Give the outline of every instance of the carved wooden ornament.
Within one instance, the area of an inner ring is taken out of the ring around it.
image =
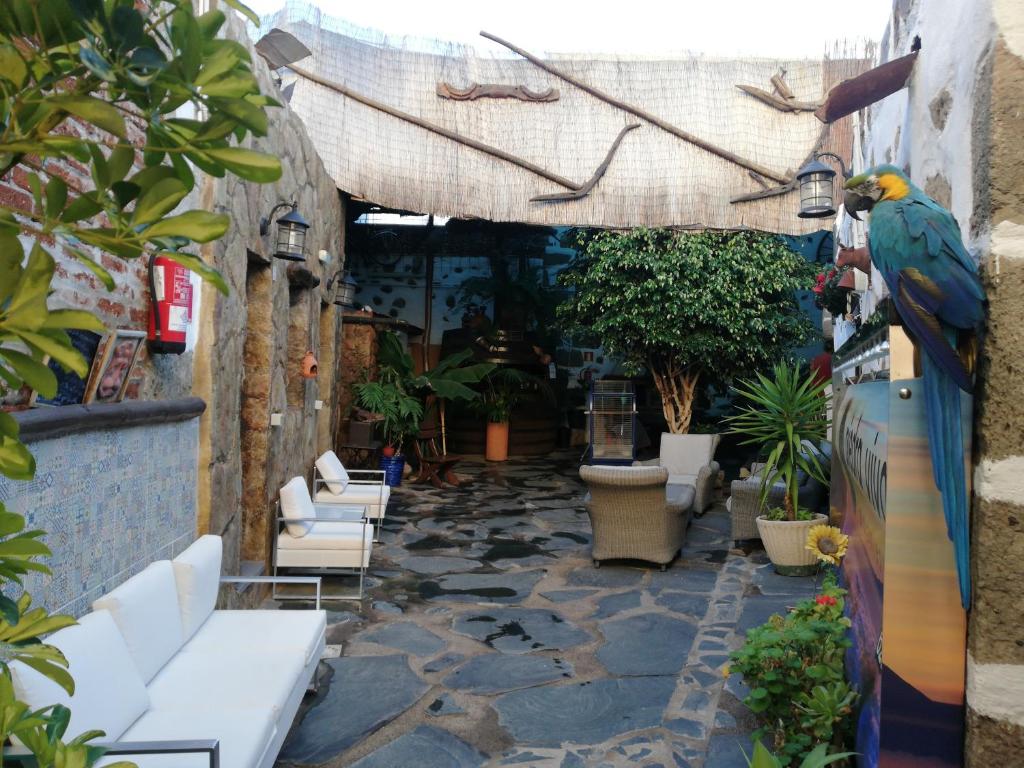
[[[460,101],[476,100],[483,98],[510,98],[528,102],[551,102],[556,101],[561,97],[558,90],[550,87],[542,91],[534,91],[525,86],[518,86],[498,84],[482,84],[472,83],[468,88],[460,89],[446,82],[439,82],[436,87],[436,92],[439,97]]]

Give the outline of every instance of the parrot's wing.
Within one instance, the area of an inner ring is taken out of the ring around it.
[[[913,242],[916,257],[910,263],[937,286],[944,299],[936,303],[932,311],[941,319],[961,329],[978,329],[984,320],[984,291],[977,274],[977,267],[963,244],[958,225],[949,212],[927,197],[907,201],[898,207]]]
[[[945,371],[961,389],[969,392],[972,388],[971,378],[959,356],[948,340],[939,321],[937,310],[948,299],[939,286],[915,268],[908,268],[898,272],[896,302],[901,316],[939,368]]]

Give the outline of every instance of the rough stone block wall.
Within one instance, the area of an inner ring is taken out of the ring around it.
[[[231,177],[204,180],[202,206],[231,215],[232,223],[226,237],[203,248],[203,256],[222,272],[231,290],[227,297],[204,285],[194,375],[194,393],[207,401],[200,437],[198,531],[225,537],[225,572],[238,572],[241,559],[269,563],[272,517],[279,487],[296,474],[308,478],[319,448],[329,445],[334,403],[320,394],[334,391],[334,360],[322,361],[317,379],[304,379],[301,374],[302,358],[309,349],[316,354],[322,347],[321,334],[334,338],[341,317],[325,286],[343,266],[343,207],[339,194],[308,138],[302,122],[287,106],[268,110],[269,136],[249,140],[250,147],[272,154],[281,159],[283,174],[278,183],[256,186]],[[278,202],[294,202],[311,225],[306,236],[306,260],[300,264],[273,258],[277,227],[261,237],[260,222]],[[249,47],[262,91],[284,102],[268,68],[252,48],[241,23],[232,18],[227,34]],[[332,256],[325,264],[317,257],[321,249]],[[274,413],[281,415],[281,426],[269,424]],[[314,407],[318,398],[324,400],[322,410]]]
[[[974,767],[1021,764],[1024,753],[1024,625],[1019,599],[1024,580],[1024,343],[1024,156],[1021,146],[1024,117],[1024,6],[1015,0],[997,0],[992,4],[995,29],[990,67],[991,93],[985,116],[988,128],[980,175],[991,230],[990,251],[985,272],[990,311],[982,367],[983,388],[979,396],[978,443],[972,533],[974,600],[968,632],[968,712],[967,765]]]

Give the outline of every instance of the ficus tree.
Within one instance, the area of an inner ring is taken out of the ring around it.
[[[218,177],[231,173],[258,183],[278,180],[282,171],[277,158],[241,145],[250,137],[266,135],[269,123],[264,108],[279,104],[260,92],[246,47],[217,35],[227,19],[220,9],[196,15],[190,0],[5,0],[0,5],[0,178],[16,180],[29,194],[0,198],[0,393],[27,386],[48,397],[56,393],[57,381],[45,358],[84,377],[89,368],[66,334],[71,328],[104,332],[103,324],[88,312],[50,307],[50,287],[57,260],[89,270],[110,290],[116,283],[99,256],[103,252],[128,260],[164,255],[192,269],[225,293],[228,288],[218,272],[187,248],[221,238],[231,223],[226,215],[187,207],[199,172]],[[38,531],[26,531],[24,518],[0,505],[0,680],[0,707],[11,716],[0,719],[0,741],[15,733],[34,752],[39,766],[90,766],[100,753],[82,738],[62,743],[68,713],[61,707],[30,713],[13,696],[8,665],[16,659],[43,673],[71,693],[74,683],[61,652],[38,641],[41,636],[74,622],[68,616],[51,616],[16,594],[21,578],[30,570],[47,572],[38,559],[50,554]],[[18,422],[0,411],[0,472],[15,480],[32,479],[36,461],[19,438]],[[259,20],[237,0],[224,0],[223,6]]]
[[[672,433],[687,433],[691,423],[695,395],[699,386],[723,385],[738,375],[748,375],[769,367],[810,338],[814,330],[797,305],[796,292],[812,286],[813,268],[774,235],[752,232],[681,232],[664,229],[639,228],[626,231],[582,231],[577,237],[578,254],[558,278],[560,284],[575,289],[557,311],[565,330],[596,334],[607,354],[619,357],[628,372],[650,371],[661,397],[665,419]]]

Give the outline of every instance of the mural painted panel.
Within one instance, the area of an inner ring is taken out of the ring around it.
[[[962,764],[966,616],[960,607],[952,547],[946,532],[940,498],[934,486],[926,436],[923,398],[912,396],[920,380],[866,382],[843,389],[835,410],[835,467],[832,474],[832,517],[852,539],[843,567],[843,582],[850,592],[848,604],[854,646],[847,653],[847,665],[862,694],[857,730],[858,764],[864,768],[951,768]],[[912,394],[907,400],[897,394],[905,388]],[[964,402],[964,411],[970,419],[970,402]]]

